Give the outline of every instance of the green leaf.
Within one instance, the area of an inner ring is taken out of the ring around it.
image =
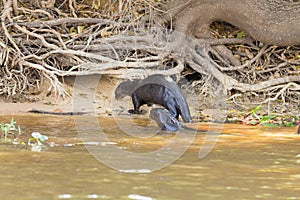
[[[71,27],[69,30],[70,33],[77,34],[77,29],[75,27]]]
[[[18,124],[18,133],[21,134],[22,134],[22,131],[20,126]]]
[[[240,31],[238,32],[236,37],[239,38],[243,38],[245,36],[245,32],[244,31]]]
[[[253,114],[259,110],[261,109],[261,105],[258,106],[249,112],[252,114]]]
[[[2,126],[2,130],[6,135],[8,131],[8,127],[4,126],[3,128]]]
[[[250,123],[250,125],[257,125],[258,122],[256,120],[252,120],[248,123]]]
[[[286,127],[290,127],[294,126],[294,122],[286,122],[285,126],[286,124]]]
[[[272,123],[265,122],[261,122],[260,124],[261,126],[270,127],[278,127],[278,126]]]
[[[42,142],[43,142],[49,139],[48,138],[48,137],[44,135],[40,135],[42,136],[38,139]]]
[[[99,9],[99,7],[95,2],[92,7],[93,8],[97,10]]]
[[[41,142],[45,142],[43,141],[48,140],[48,137],[39,133],[40,132],[34,132],[31,134],[33,138],[34,138],[39,142],[40,141]]]
[[[270,116],[266,115],[268,116],[263,116],[260,120],[260,122],[262,122],[272,119],[273,119],[277,116]]]
[[[16,120],[15,122],[13,118],[12,117],[10,124],[11,125],[13,126],[16,122]]]

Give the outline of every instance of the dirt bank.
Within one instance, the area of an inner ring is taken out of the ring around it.
[[[120,80],[111,78],[104,76],[80,76],[80,79],[73,77],[68,77],[63,80],[64,88],[69,95],[62,97],[48,90],[51,84],[46,82],[42,83],[39,88],[30,88],[28,93],[22,96],[16,96],[8,98],[4,96],[0,97],[0,115],[22,115],[29,114],[28,111],[34,109],[51,112],[55,111],[62,112],[88,112],[94,115],[103,116],[129,116],[127,110],[132,108],[131,98],[127,97],[120,101],[114,100],[114,91]],[[252,117],[245,119],[251,109],[255,108],[258,105],[251,105],[251,102],[246,103],[239,106],[232,101],[226,100],[226,97],[222,98],[218,97],[212,98],[202,97],[186,87],[183,91],[187,99],[193,120],[196,121],[211,120],[222,121],[227,117],[232,122],[250,123]],[[268,115],[268,109],[272,109],[269,111],[272,115],[274,113],[282,118],[290,116],[299,121],[299,105],[295,104],[274,102],[278,104],[271,106],[266,104],[255,114],[262,116]],[[224,116],[225,112],[223,112],[218,108],[225,102],[228,113]],[[143,106],[141,109],[148,111],[152,107]],[[148,113],[144,116],[138,117],[148,117]],[[254,122],[259,122],[255,118]]]

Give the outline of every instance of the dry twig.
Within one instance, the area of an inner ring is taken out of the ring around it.
[[[228,91],[237,91],[232,97],[237,97],[239,93],[250,92],[263,92],[267,93],[275,87],[280,87],[280,90],[262,103],[276,100],[286,92],[295,94],[295,102],[300,101],[299,94],[300,75],[299,71],[300,61],[299,54],[300,46],[282,48],[271,46],[255,44],[251,38],[199,39],[187,38],[182,34],[153,27],[153,10],[160,10],[154,6],[155,1],[119,1],[118,4],[111,2],[103,7],[110,8],[105,14],[92,9],[86,10],[78,10],[80,6],[73,0],[66,1],[58,6],[65,9],[57,9],[53,0],[43,1],[41,6],[34,10],[29,6],[17,4],[15,0],[5,0],[1,14],[1,31],[0,42],[2,66],[1,70],[0,93],[10,95],[24,92],[28,86],[37,84],[39,77],[32,74],[38,74],[48,78],[52,84],[51,88],[61,95],[66,93],[59,81],[59,77],[74,75],[105,74],[116,77],[123,78],[141,77],[150,74],[158,73],[167,75],[178,74],[185,70],[186,65],[202,76],[200,83],[204,83],[212,77]],[[210,47],[225,44],[242,63],[238,66],[230,66],[224,57]],[[89,6],[95,9],[96,4]]]

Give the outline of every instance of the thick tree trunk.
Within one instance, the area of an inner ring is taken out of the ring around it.
[[[194,36],[198,38],[202,38],[207,36],[210,24],[215,21],[225,21],[245,31],[255,39],[268,44],[281,46],[298,45],[300,44],[300,1],[267,0],[263,1],[259,0],[193,0],[189,1],[183,0],[174,0],[167,6],[169,10],[166,16],[169,22],[172,22],[175,30],[183,32],[190,36]]]

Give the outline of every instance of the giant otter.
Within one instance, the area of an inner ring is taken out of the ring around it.
[[[126,96],[131,96],[134,107],[134,110],[130,110],[130,113],[140,114],[139,107],[145,104],[149,105],[154,104],[158,104],[168,109],[171,115],[177,119],[178,119],[179,115],[181,116],[183,121],[187,123],[192,121],[188,105],[184,96],[181,92],[177,84],[173,80],[169,81],[163,76],[158,74],[152,75],[144,79],[139,80],[127,81],[123,82],[116,88],[115,93],[115,98],[120,99]]]
[[[202,133],[206,132],[210,134],[218,135],[221,134],[221,133],[213,131],[201,130],[194,129],[189,127],[185,126],[181,123],[173,116],[171,114],[167,109],[161,108],[153,108],[150,112],[150,113],[149,117],[154,120],[155,120],[158,126],[164,131],[176,131],[180,130],[191,131],[203,132]],[[242,134],[238,134],[234,133],[232,134],[224,134],[222,135],[226,135],[245,136]]]
[[[154,120],[155,120],[158,126],[164,131],[176,131],[181,130],[183,129],[196,131],[196,130],[185,126],[181,123],[173,116],[171,114],[167,109],[161,108],[153,108],[150,112],[150,113],[149,117]]]

